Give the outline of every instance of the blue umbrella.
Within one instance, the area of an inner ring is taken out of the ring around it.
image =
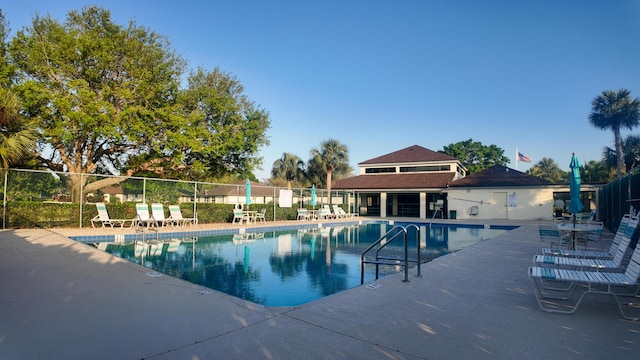
[[[251,203],[251,184],[249,180],[247,180],[246,183],[246,202],[247,208]]]
[[[571,201],[568,210],[573,214],[574,224],[576,218],[575,214],[579,213],[583,211],[584,207],[580,198],[581,177],[580,176],[580,165],[578,160],[574,152],[570,164],[570,181],[569,179]]]
[[[315,185],[312,185],[311,194],[311,204],[315,209],[316,203],[316,190]]]

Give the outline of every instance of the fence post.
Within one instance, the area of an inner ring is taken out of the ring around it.
[[[80,189],[79,210],[80,208],[79,219],[79,228],[82,229],[83,215],[84,191],[83,193],[84,183],[84,174],[81,174]]]
[[[193,218],[196,218],[197,220],[197,210],[196,206],[197,198],[197,182],[194,182],[194,191],[193,208]]]
[[[277,188],[273,187],[273,196],[272,200],[273,204],[273,220],[274,222],[278,219],[276,219],[277,214],[276,199],[276,189]]]
[[[5,169],[4,172],[4,178],[3,199],[3,229],[6,229],[6,214],[7,194],[8,174],[9,169]]]

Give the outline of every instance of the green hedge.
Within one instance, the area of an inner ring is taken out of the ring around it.
[[[7,203],[6,214],[6,228],[24,228],[79,227],[80,217],[80,204],[53,202],[12,201]],[[199,223],[203,224],[220,223],[228,223],[232,221],[234,204],[219,204],[197,203],[197,215]],[[107,210],[111,219],[132,219],[136,217],[135,203],[131,202],[123,203],[106,203]],[[82,227],[91,227],[91,219],[97,215],[96,205],[92,204],[83,204]],[[276,207],[276,220],[295,220],[297,216],[297,207],[287,208]],[[265,216],[267,221],[273,221],[273,204],[257,204],[250,206],[251,210],[261,211],[263,207],[267,209]],[[193,203],[181,203],[180,207],[184,217],[193,217]],[[165,204],[165,216],[169,217],[168,206]]]

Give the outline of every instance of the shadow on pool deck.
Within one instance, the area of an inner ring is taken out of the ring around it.
[[[0,233],[0,359],[208,359],[214,358],[235,359],[535,359],[632,359],[640,353],[640,323],[623,320],[615,304],[607,295],[588,295],[574,315],[548,314],[538,308],[527,273],[538,245],[537,222],[491,222],[522,227],[425,264],[419,279],[412,270],[409,283],[402,282],[403,274],[392,275],[376,282],[377,287],[363,286],[336,294],[302,306],[281,308],[261,306],[167,276],[149,276],[149,269],[112,256],[90,246],[72,241],[65,236],[99,232],[91,229],[27,230],[5,230]]]

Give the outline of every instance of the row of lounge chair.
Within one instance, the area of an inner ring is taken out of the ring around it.
[[[165,212],[163,204],[154,202],[151,206],[151,212],[149,212],[149,206],[145,203],[140,203],[136,204],[136,217],[129,219],[112,219],[108,214],[105,203],[95,203],[98,213],[91,221],[92,227],[96,229],[96,225],[100,224],[102,229],[108,227],[122,229],[129,222],[131,228],[137,228],[143,226],[148,228],[153,227],[159,228],[168,226],[177,227],[183,227],[189,224],[196,227],[198,221],[197,217],[189,218],[183,217],[179,205],[169,205],[169,216],[165,218]]]
[[[631,316],[625,309],[637,307],[637,298],[640,288],[640,247],[630,248],[638,227],[639,217],[626,215],[622,219],[609,249],[600,251],[589,249],[581,250],[556,248],[550,247],[542,249],[542,253],[533,257],[534,266],[529,267],[528,272],[539,307],[546,312],[570,314],[575,312],[585,296],[589,294],[605,294],[610,295],[617,305],[623,318],[637,321],[640,317]],[[631,298],[636,303],[623,303],[620,299]],[[577,299],[573,296],[578,292]],[[543,235],[541,230],[541,240]]]
[[[349,213],[345,212],[342,208],[337,205],[333,205],[333,212],[331,211],[331,207],[327,204],[326,204],[315,212],[311,212],[304,208],[298,209],[297,220],[305,220],[328,219],[335,219],[350,218],[360,215],[357,213]]]

